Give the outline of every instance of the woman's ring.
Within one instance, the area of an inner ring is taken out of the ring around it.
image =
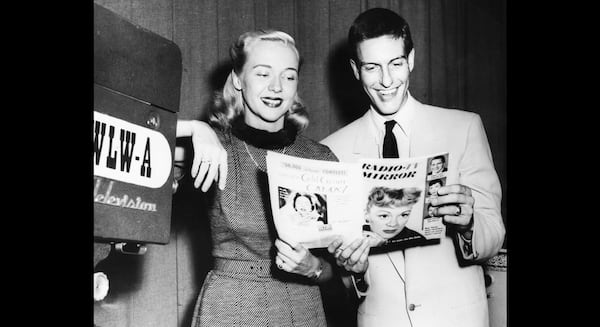
[[[455,215],[457,216],[461,215],[462,212],[461,207],[462,206],[458,205],[457,204],[456,211]]]

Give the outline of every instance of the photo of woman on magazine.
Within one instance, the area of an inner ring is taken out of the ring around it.
[[[322,226],[327,225],[327,219],[326,200],[324,195],[313,193],[306,193],[288,190],[290,189],[279,187],[279,199],[280,209],[284,217],[288,217],[292,223],[299,227]]]
[[[410,246],[415,242],[424,239],[423,235],[405,226],[407,225],[413,206],[420,198],[422,191],[414,187],[399,189],[394,189],[386,187],[374,187],[369,195],[365,211],[365,219],[367,223],[363,228],[363,232],[371,241],[371,246],[375,247],[392,245],[400,247],[405,247]]]

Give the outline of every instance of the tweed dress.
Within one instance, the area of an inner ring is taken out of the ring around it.
[[[214,268],[208,272],[197,300],[192,323],[193,327],[207,326],[211,327],[220,326],[301,327],[327,327],[319,286],[304,276],[288,273],[278,269],[274,264],[275,249],[274,244],[276,233],[272,220],[266,173],[258,169],[248,153],[243,141],[230,133],[220,133],[220,137],[228,155],[228,171],[227,184],[223,192],[214,187],[213,197],[209,201],[209,214],[215,262]],[[314,159],[337,161],[336,157],[327,147],[298,134],[293,143],[285,148],[285,154]],[[247,148],[262,169],[266,169],[265,155],[267,151],[247,144]],[[274,151],[281,152],[283,148]]]

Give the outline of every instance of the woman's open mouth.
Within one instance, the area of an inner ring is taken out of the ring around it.
[[[284,99],[279,98],[263,97],[262,96],[261,100],[265,105],[271,108],[276,108],[280,106],[282,104],[283,100]]]

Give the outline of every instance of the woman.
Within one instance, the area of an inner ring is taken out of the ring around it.
[[[223,188],[220,180],[220,188],[206,194],[212,204],[209,209],[215,266],[206,277],[195,308],[192,326],[327,326],[318,285],[332,279],[334,267],[327,261],[314,255],[301,245],[286,243],[276,237],[269,204],[265,158],[267,150],[307,158],[333,161],[338,160],[328,148],[299,134],[308,124],[307,115],[297,93],[299,65],[299,55],[292,38],[283,32],[273,31],[245,32],[232,47],[230,53],[233,63],[233,70],[228,77],[222,92],[217,96],[210,115],[210,124],[216,131],[227,155],[227,186]],[[367,268],[368,240],[359,239],[336,253],[337,263],[354,272],[364,272]],[[223,160],[221,154],[207,155],[203,153],[194,155],[193,176],[200,176],[209,171],[203,186],[217,175],[215,165],[203,164],[199,158],[210,157],[214,160]],[[189,121],[178,125],[178,136],[194,135],[194,129]],[[331,254],[342,245],[337,239],[328,248]]]

